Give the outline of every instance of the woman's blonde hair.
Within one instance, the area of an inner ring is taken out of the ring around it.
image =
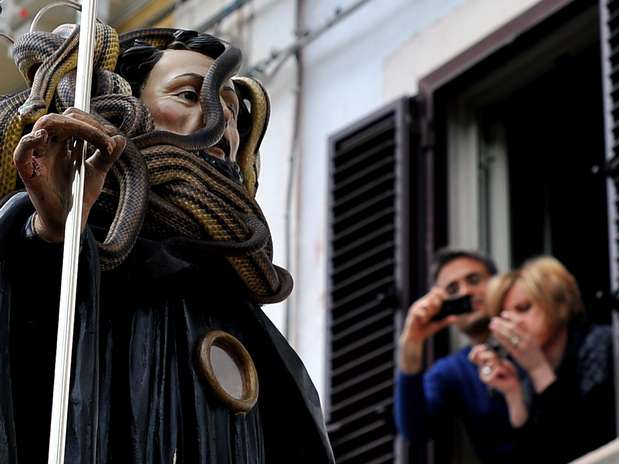
[[[584,307],[578,285],[572,274],[555,258],[547,256],[543,256],[526,261],[518,270],[496,276],[490,280],[486,293],[486,307],[490,315],[497,316],[503,309],[505,296],[517,280],[523,285],[530,299],[539,306],[544,312],[547,323],[554,327],[564,325],[576,315],[584,311]]]

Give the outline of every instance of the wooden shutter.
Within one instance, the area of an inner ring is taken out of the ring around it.
[[[405,97],[330,138],[329,206],[328,299],[328,389],[327,408],[328,428],[336,460],[340,464],[379,464],[401,462],[397,457],[396,434],[393,423],[393,386],[398,319],[400,302],[409,303],[409,202],[411,101]]]
[[[615,359],[615,385],[616,395],[619,395],[619,318],[617,297],[619,293],[619,221],[619,198],[618,194],[619,184],[619,0],[600,0],[600,27],[602,55],[602,71],[604,106],[605,140],[607,164],[606,168],[611,185],[608,189],[608,196],[609,250],[611,277],[611,290],[615,297],[615,310],[612,315],[613,323]],[[619,397],[616,402],[619,409]],[[619,424],[619,412],[617,416]]]
[[[615,219],[611,232],[615,239],[611,241],[611,267],[613,271],[614,288],[617,289],[618,280],[617,269],[617,205],[616,196],[619,179],[619,74],[619,0],[600,0],[602,63],[604,101],[605,121],[605,138],[607,165],[607,171],[612,181],[614,188],[609,189],[611,196],[609,203],[609,218]]]

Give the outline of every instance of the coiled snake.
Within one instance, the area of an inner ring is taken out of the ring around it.
[[[148,108],[132,95],[130,85],[114,71],[119,53],[133,44],[136,38],[164,50],[174,39],[175,29],[144,29],[119,36],[114,29],[104,24],[97,24],[92,113],[114,124],[128,139],[127,148],[110,172],[102,193],[93,210],[112,219],[106,238],[99,244],[102,270],[110,270],[121,264],[131,251],[140,233],[173,245],[197,247],[207,253],[224,255],[240,278],[252,298],[260,304],[284,300],[292,290],[292,279],[287,271],[273,264],[271,238],[265,218],[254,199],[259,168],[258,149],[269,118],[268,96],[260,84],[251,78],[234,77],[234,83],[251,106],[252,126],[247,139],[236,156],[243,178],[243,186],[229,179],[197,154],[218,142],[224,131],[224,118],[219,97],[220,85],[238,71],[241,55],[239,50],[230,46],[215,60],[204,79],[200,98],[206,126],[198,132],[186,136],[155,130]],[[12,162],[12,154],[21,137],[37,119],[51,111],[61,112],[72,105],[79,34],[78,26],[63,26],[52,32],[30,32],[17,39],[10,52],[30,89],[0,98],[0,194],[5,195],[16,188],[16,170]]]

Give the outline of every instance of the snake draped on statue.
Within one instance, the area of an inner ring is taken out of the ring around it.
[[[81,247],[65,463],[209,463],[329,463],[333,461],[317,394],[299,358],[261,310],[259,304],[283,301],[293,288],[290,274],[272,263],[272,245],[267,223],[255,199],[259,166],[258,149],[268,123],[269,105],[265,90],[256,80],[232,76],[239,70],[240,51],[208,35],[222,47],[204,79],[199,98],[204,116],[204,128],[187,136],[156,129],[151,113],[121,71],[123,55],[138,46],[167,50],[180,42],[207,35],[172,29],[147,29],[120,35],[104,24],[98,24],[91,112],[105,124],[112,124],[129,140],[125,150],[108,175],[105,186],[90,215]],[[5,197],[0,214],[0,462],[9,464],[46,462],[50,416],[62,253],[62,244],[44,242],[35,234],[32,223],[34,209],[27,194],[21,190],[11,156],[19,141],[44,114],[59,113],[72,106],[79,27],[68,25],[49,33],[33,31],[15,40],[11,52],[29,89],[0,98],[0,193]],[[244,109],[246,125],[235,160],[215,158],[206,150],[221,143],[225,125],[219,91],[223,83],[231,78]]]

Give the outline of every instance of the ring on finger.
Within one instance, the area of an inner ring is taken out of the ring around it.
[[[487,377],[488,376],[492,374],[493,368],[488,365],[484,365],[481,369],[480,371],[482,375]]]
[[[514,334],[513,333],[510,337],[510,341],[514,348],[517,348],[520,342],[520,338],[518,335]]]

